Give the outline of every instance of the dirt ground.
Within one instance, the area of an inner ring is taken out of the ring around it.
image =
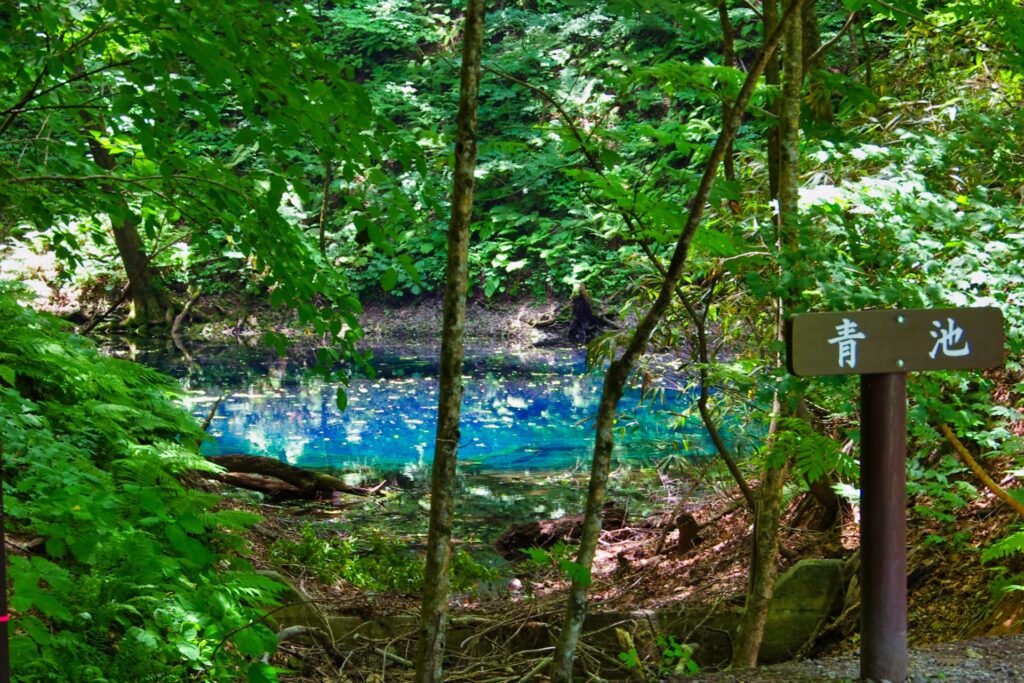
[[[1008,601],[994,614],[990,572],[981,565],[976,549],[1003,533],[1015,518],[996,501],[984,499],[962,511],[954,525],[968,540],[957,546],[927,545],[925,539],[936,531],[933,522],[910,518],[909,641],[912,649],[910,681],[1024,681],[1024,600]],[[599,611],[645,610],[675,605],[733,607],[743,605],[752,518],[731,490],[666,501],[664,515],[626,521],[626,528],[604,532],[595,563],[590,603]],[[478,620],[494,630],[509,625],[543,622],[546,629],[556,628],[566,586],[556,573],[539,574],[517,573],[510,588],[487,594],[454,596],[452,607],[453,620]],[[750,671],[704,672],[689,678],[666,676],[647,680],[766,682],[856,679],[859,669],[856,613],[835,621],[832,635],[821,639],[805,660]],[[417,596],[365,593],[339,582],[327,587],[306,576],[291,578],[326,611],[374,618],[414,619],[419,606]],[[384,661],[366,651],[346,662],[341,678],[336,663],[310,644],[285,643],[279,657],[306,671],[286,681],[406,681],[409,672],[392,660],[386,679],[368,675]],[[802,558],[848,558],[857,548],[856,509],[847,514],[838,533],[821,534],[786,526],[783,542],[785,552],[780,571]],[[255,564],[266,565],[266,547],[276,539],[292,537],[310,519],[344,518],[344,513],[325,508],[290,511],[286,508],[263,509],[266,518],[251,542]],[[684,550],[677,547],[678,532],[662,524],[683,511],[689,512],[701,525],[697,547]],[[414,631],[376,642],[403,660],[412,658]],[[506,651],[507,669],[522,674],[540,661],[539,653],[526,660]],[[470,674],[468,662],[456,657],[451,666],[462,673],[455,680],[500,681],[504,678]],[[614,655],[603,662],[602,679],[623,680],[629,674],[616,665]],[[789,521],[801,501],[798,496],[789,503]]]
[[[979,637],[950,643],[942,643],[912,648],[909,653],[908,680],[912,683],[1008,683],[1024,681],[1024,635]],[[717,683],[807,683],[827,681],[838,682],[857,680],[859,676],[859,655],[849,655],[794,662],[749,670],[669,678],[676,683],[688,682]]]

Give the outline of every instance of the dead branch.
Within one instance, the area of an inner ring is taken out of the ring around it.
[[[974,458],[948,425],[940,422],[937,427],[951,445],[956,453],[986,487],[996,496],[1012,508],[1024,518],[1024,504],[1013,497],[993,480]]]
[[[199,287],[185,304],[180,312],[174,319],[171,330],[171,336],[178,336],[180,333],[180,329],[185,319],[189,316],[194,305],[200,297],[203,289]]]
[[[78,333],[83,336],[89,334],[97,325],[108,317],[126,301],[131,290],[130,285],[126,285],[117,298],[104,312],[96,314],[90,320]]]
[[[330,635],[318,628],[299,625],[285,627],[277,635],[277,639],[279,644],[284,642],[293,641],[300,638],[309,638],[325,651],[334,661],[343,661],[346,657],[345,653],[338,649]]]
[[[204,432],[208,430],[219,406],[226,396],[227,395],[222,393],[215,401],[212,406],[206,417],[201,425],[201,427]]]

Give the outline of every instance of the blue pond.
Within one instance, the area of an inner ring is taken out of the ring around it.
[[[215,440],[204,445],[205,454],[245,453],[272,456],[298,466],[344,470],[365,466],[380,470],[418,469],[432,460],[437,404],[437,358],[414,349],[376,350],[374,359],[375,377],[354,377],[347,388],[348,404],[344,411],[337,409],[336,386],[309,372],[313,359],[300,353],[281,359],[241,346],[201,350],[191,367],[163,367],[182,378],[193,412],[205,416],[218,395],[226,393],[209,430]],[[593,422],[600,396],[602,376],[585,372],[583,351],[550,350],[516,354],[491,351],[467,352],[459,462],[482,471],[559,471],[579,466],[589,459],[593,445]],[[690,396],[665,386],[660,398],[641,401],[639,389],[630,390],[621,402],[616,458],[649,465],[669,453],[707,452],[704,434],[697,428],[679,428],[673,415],[689,408]]]

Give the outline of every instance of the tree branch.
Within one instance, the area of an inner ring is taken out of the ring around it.
[[[178,336],[182,325],[187,316],[190,314],[193,307],[202,294],[202,288],[200,285],[196,290],[173,321],[171,332],[172,337]]]
[[[691,302],[680,289],[675,287],[676,294],[696,328],[698,340],[698,354],[700,360],[698,409],[703,423],[717,451],[737,483],[751,513],[756,513],[756,500],[737,465],[736,460],[722,438],[708,407],[709,392],[707,382],[707,369],[709,358],[706,335],[706,323],[708,308],[705,307],[703,315],[699,315]],[[651,262],[664,278],[666,274],[663,264],[646,242],[641,242],[640,246]]]
[[[836,35],[818,47],[807,59],[807,67],[805,71],[813,68],[815,64],[829,49],[836,44],[839,40],[854,24],[857,16],[857,12],[851,12],[848,16],[844,24],[836,34]]]
[[[90,333],[96,326],[110,315],[115,310],[122,305],[127,298],[131,290],[130,286],[125,286],[115,301],[109,306],[107,310],[100,314],[95,315],[83,328],[78,331],[78,334],[84,336]]]
[[[984,470],[974,458],[952,430],[946,423],[938,422],[938,429],[952,446],[954,450],[961,459],[990,491],[1024,518],[1024,505],[996,483]]]
[[[112,62],[88,71],[82,71],[58,83],[38,91],[35,91],[47,71],[45,67],[31,88],[15,105],[0,111],[0,115],[8,116],[0,127],[0,138],[4,134],[18,115],[18,110],[28,103],[60,88],[110,69],[131,64],[135,59],[129,59],[118,62]]]

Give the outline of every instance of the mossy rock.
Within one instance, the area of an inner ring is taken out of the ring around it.
[[[816,559],[799,561],[777,580],[770,607],[759,657],[759,663],[768,664],[790,660],[809,644],[829,618],[841,610],[844,591],[843,561],[836,559]]]

